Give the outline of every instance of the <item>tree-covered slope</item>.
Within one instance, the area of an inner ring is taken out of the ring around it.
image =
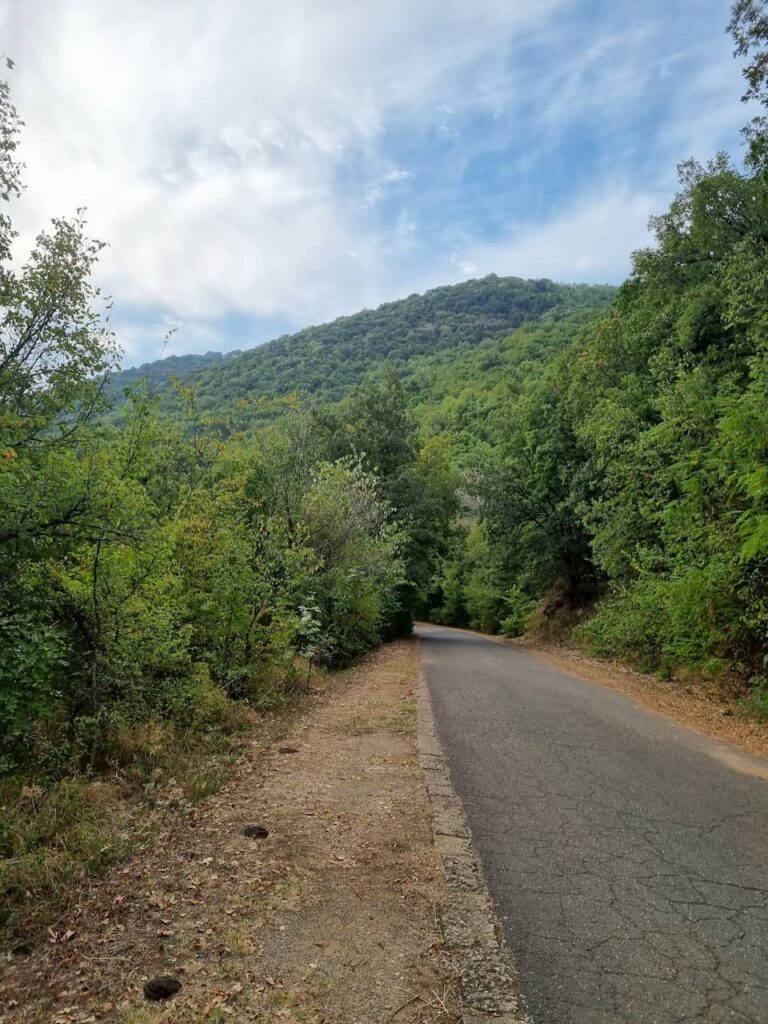
[[[245,400],[274,399],[298,392],[322,403],[338,401],[384,364],[406,377],[421,358],[454,351],[465,353],[488,339],[501,339],[522,326],[556,313],[602,307],[610,301],[614,290],[606,286],[560,285],[547,280],[529,280],[494,276],[436,289],[348,316],[286,336],[239,354],[234,354],[189,373],[174,372],[194,388],[201,411],[222,412]],[[174,401],[168,388],[163,403],[169,411]]]
[[[184,378],[193,372],[221,361],[225,357],[223,353],[210,351],[204,354],[172,355],[113,373],[109,379],[109,387],[110,397],[119,401],[124,389],[132,386],[141,381],[147,381],[151,386],[165,385],[171,377]],[[229,353],[233,356],[240,353]]]
[[[415,418],[423,437],[445,437],[450,443],[455,458],[460,465],[471,465],[489,445],[495,445],[508,420],[517,398],[537,381],[551,364],[592,326],[607,314],[603,302],[593,306],[557,307],[501,338],[488,338],[475,345],[465,345],[414,359],[409,365],[405,383]]]
[[[768,718],[768,257],[768,166],[738,170],[722,154],[705,166],[689,161],[681,166],[681,190],[665,213],[653,219],[657,245],[634,254],[632,276],[620,289],[610,311],[578,331],[550,358],[507,377],[506,392],[479,388],[466,368],[454,364],[446,375],[453,389],[431,407],[432,428],[462,438],[470,432],[476,521],[446,563],[434,590],[435,620],[489,630],[521,633],[537,603],[540,628],[584,621],[578,633],[599,655],[624,658],[667,675],[696,671],[728,680],[749,710]],[[543,323],[516,332],[513,356],[521,357],[524,332],[540,339]],[[594,600],[597,613],[584,622]]]

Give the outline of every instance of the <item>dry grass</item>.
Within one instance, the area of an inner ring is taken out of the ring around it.
[[[96,778],[82,775],[40,785],[13,778],[0,786],[0,940],[11,945],[54,923],[72,902],[73,891],[87,879],[97,875],[149,840],[169,814],[180,814],[220,791],[237,769],[245,744],[262,732],[267,743],[276,729],[286,729],[291,714],[264,716],[224,698],[204,710],[208,715],[193,728],[179,730],[166,723],[148,722],[115,730],[110,743],[110,772]]]
[[[404,736],[415,736],[417,728],[417,704],[415,698],[410,697],[401,702],[396,714],[390,718],[390,727],[397,735]]]
[[[218,1022],[275,1024],[354,1020],[362,1024],[452,1024],[460,1016],[437,931],[434,906],[440,883],[427,802],[411,732],[414,718],[413,685],[420,673],[417,642],[389,645],[327,688],[307,715],[293,721],[289,744],[294,753],[281,754],[285,731],[267,752],[257,745],[241,758],[220,792],[196,806],[177,795],[182,812],[167,816],[154,840],[103,878],[90,881],[59,926],[71,940],[42,944],[0,966],[0,1002],[16,1004],[2,1024],[49,1024],[71,1006],[72,1024],[102,1020],[106,1003],[113,1005],[106,1018],[120,1024],[196,1024]],[[179,995],[167,1003],[151,1007],[141,996],[144,978],[169,973],[183,982]],[[246,831],[254,823],[268,827],[268,838],[248,838]]]
[[[0,863],[0,887],[3,893],[0,926],[7,940],[18,934],[22,915],[26,933],[53,920],[72,887],[125,855],[145,833],[133,825],[130,814],[122,814],[127,795],[125,787],[116,781],[68,780],[49,789],[34,785],[6,784],[1,794],[2,859]]]

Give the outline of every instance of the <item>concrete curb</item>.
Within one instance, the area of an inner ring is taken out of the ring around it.
[[[431,807],[435,847],[442,861],[444,884],[439,910],[440,924],[446,949],[454,965],[458,978],[464,1007],[463,1024],[532,1024],[517,986],[515,975],[487,889],[478,857],[474,850],[462,805],[451,784],[447,762],[437,735],[428,687],[422,671],[417,688],[418,715],[417,748],[420,764],[424,772]]]

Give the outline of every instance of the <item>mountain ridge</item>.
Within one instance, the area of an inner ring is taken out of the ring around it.
[[[116,407],[122,403],[122,389],[146,377],[158,387],[162,407],[170,412],[174,401],[168,379],[171,373],[195,389],[200,410],[208,413],[232,408],[238,403],[260,399],[278,399],[299,393],[321,402],[335,402],[342,398],[371,373],[386,363],[402,377],[419,358],[480,345],[484,340],[505,338],[518,328],[553,313],[603,307],[612,300],[616,289],[607,285],[560,285],[548,279],[528,279],[491,275],[454,285],[442,286],[350,314],[288,334],[243,351],[172,357],[116,373],[110,381]]]

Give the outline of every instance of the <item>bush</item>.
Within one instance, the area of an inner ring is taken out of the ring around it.
[[[208,666],[204,663],[197,663],[189,677],[174,682],[168,695],[167,717],[177,730],[203,734],[213,729],[226,729],[235,705],[222,688],[211,680]]]
[[[574,636],[585,640],[598,656],[625,658],[639,664],[644,670],[668,673],[679,667],[696,668],[711,674],[720,673],[726,666],[728,652],[748,646],[748,625],[739,613],[740,601],[739,590],[740,568],[726,559],[714,558],[703,568],[693,567],[676,578],[642,577],[601,602],[594,617],[574,631]]]
[[[43,719],[52,715],[57,707],[59,695],[56,686],[57,673],[65,662],[66,646],[62,630],[38,621],[31,614],[13,614],[0,618],[0,720],[0,772],[7,772],[18,764],[28,746],[26,741],[32,728]]]
[[[536,602],[529,598],[518,586],[514,586],[507,594],[504,600],[508,613],[500,624],[500,632],[507,637],[516,637],[522,635],[526,630],[530,617],[536,606]]]
[[[671,625],[662,581],[650,578],[641,580],[609,596],[600,603],[593,618],[574,630],[574,638],[585,642],[597,656],[625,658],[639,664],[645,671],[660,668],[671,631]]]
[[[495,585],[492,573],[487,569],[478,569],[468,577],[465,587],[466,605],[471,628],[490,634],[494,634],[498,632],[504,605],[502,591]]]

